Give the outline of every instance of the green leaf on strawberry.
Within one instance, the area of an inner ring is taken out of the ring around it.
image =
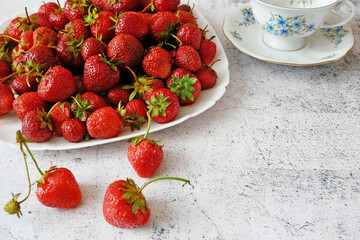
[[[166,111],[167,107],[172,103],[165,101],[169,98],[168,96],[164,97],[165,96],[161,93],[159,96],[153,95],[150,100],[145,102],[148,104],[148,108],[151,113],[151,115],[152,117],[160,115],[162,116],[166,116]]]
[[[194,98],[191,92],[195,90],[196,89],[192,86],[196,83],[197,79],[195,78],[190,78],[190,76],[191,75],[187,74],[182,78],[180,79],[173,75],[172,77],[173,81],[174,82],[168,85],[169,89],[179,97],[180,97],[184,100],[186,100],[186,98],[189,98],[192,102],[194,99]]]

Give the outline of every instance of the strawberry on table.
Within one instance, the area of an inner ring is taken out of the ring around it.
[[[110,224],[115,227],[122,228],[136,228],[141,226],[148,222],[151,215],[151,211],[149,206],[142,192],[145,187],[151,183],[156,181],[163,180],[173,180],[182,181],[186,183],[190,184],[190,181],[185,179],[180,178],[168,177],[164,177],[160,178],[154,179],[144,184],[140,189],[132,179],[123,180],[119,180],[115,181],[109,185],[105,194],[103,204],[103,214],[106,221]]]
[[[147,106],[149,110],[154,121],[161,124],[169,122],[175,119],[179,111],[180,105],[178,98],[175,94],[168,89],[164,88],[163,88],[153,91],[152,93],[149,98],[150,98],[150,100],[146,102],[148,106]]]
[[[143,137],[137,137],[129,139],[128,140],[131,144],[128,149],[127,154],[128,159],[134,169],[139,177],[145,178],[149,178],[153,176],[155,172],[161,163],[163,159],[163,153],[162,146],[157,143],[161,142],[148,138],[148,136],[151,124],[151,118],[148,112],[148,127],[146,133]]]

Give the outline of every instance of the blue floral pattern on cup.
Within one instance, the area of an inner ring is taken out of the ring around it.
[[[239,33],[235,30],[230,32],[232,35],[234,37],[240,41],[242,40],[242,39]]]
[[[270,17],[269,21],[266,22],[266,25],[261,25],[262,29],[266,30],[271,33],[277,35],[283,36],[284,37],[288,37],[292,36],[296,34],[302,34],[306,32],[313,31],[315,31],[315,25],[313,24],[307,24],[305,19],[303,15],[285,18],[279,15],[271,13],[271,17]]]
[[[240,9],[242,13],[243,17],[243,22],[236,21],[239,25],[240,26],[246,26],[244,27],[250,26],[250,25],[255,23],[255,19],[253,15],[252,9],[250,8],[248,9]]]
[[[303,6],[310,5],[314,2],[316,1],[314,0],[291,0],[290,3],[292,5],[294,5],[294,3],[297,4],[302,4]]]
[[[341,44],[343,40],[342,39],[345,35],[349,33],[350,32],[342,27],[344,26],[339,26],[341,27],[329,28],[321,28],[320,30],[327,39],[329,39],[332,44],[336,47],[340,44]]]

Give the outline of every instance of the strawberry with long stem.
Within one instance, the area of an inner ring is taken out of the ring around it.
[[[180,181],[184,182],[183,186],[190,183],[190,181],[186,179],[174,177],[162,177],[151,180],[145,183],[140,189],[132,179],[123,180],[119,180],[114,182],[110,184],[105,194],[103,205],[103,214],[106,221],[110,224],[116,227],[123,228],[135,228],[139,227],[143,225],[150,219],[151,213],[149,206],[142,192],[146,186],[154,182],[162,180],[173,180]]]

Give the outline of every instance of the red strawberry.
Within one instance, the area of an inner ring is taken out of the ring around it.
[[[143,68],[146,74],[147,74],[153,77],[158,78],[165,79],[170,75],[172,67],[172,61],[170,53],[165,50],[165,49],[158,47],[154,47],[144,58],[142,64],[143,62]]]
[[[57,3],[53,2],[48,2],[50,3],[45,3],[39,8],[38,13],[43,14],[49,15],[55,10],[59,9],[59,7]]]
[[[33,30],[34,30],[40,26],[40,25],[34,22],[34,19],[30,19],[29,17],[21,18],[22,17],[17,17],[11,21],[8,27],[8,30],[7,35],[8,35],[13,38],[18,39],[19,39],[22,33],[26,31]],[[25,8],[27,16],[28,16],[27,9]]]
[[[191,11],[187,11],[180,9],[178,9],[175,14],[176,14],[177,17],[180,24],[185,24],[187,23],[197,25],[196,20],[194,16]]]
[[[36,72],[41,73],[43,73],[53,66],[55,66],[57,62],[57,60],[52,50],[46,46],[36,46],[24,54],[23,61],[28,63],[33,62],[34,64],[31,68],[35,68]]]
[[[172,12],[176,10],[180,3],[180,0],[153,0],[153,5],[160,11],[170,11]]]
[[[104,99],[95,93],[91,92],[86,92],[81,95],[82,102],[83,101],[87,101],[88,106],[92,106],[88,109],[90,112],[94,112],[98,109],[108,106],[108,105]]]
[[[126,11],[133,11],[138,9],[140,5],[139,4],[139,0],[104,0],[104,2],[103,6],[105,10],[110,11],[114,13],[120,13]]]
[[[71,113],[70,104],[67,102],[63,102],[54,107],[51,112],[50,115],[53,125],[54,130],[56,135],[58,136],[62,136],[62,131],[61,127],[63,122],[69,119],[71,119],[72,115]]]
[[[21,36],[19,42],[19,46],[21,50],[27,51],[31,49],[33,47],[34,43],[34,31],[25,31]]]
[[[68,70],[60,66],[55,66],[48,71],[43,78],[40,83],[38,87],[38,93],[41,98],[47,101],[52,102],[62,101],[68,98],[75,93],[76,89],[74,79],[72,73]]]
[[[0,59],[0,79],[5,77],[11,74],[11,69],[10,65],[6,62]]]
[[[54,47],[57,45],[58,37],[57,39],[57,34],[52,30],[48,28],[44,27],[40,27],[34,31],[33,34],[33,42],[34,46],[46,46],[50,48]]]
[[[212,69],[213,64],[217,62],[216,60],[211,66],[201,66],[200,69],[195,72],[196,76],[197,76],[201,83],[202,90],[205,90],[213,87],[216,83],[218,77],[216,71]]]
[[[148,108],[154,121],[161,124],[169,122],[175,119],[179,111],[180,105],[179,101],[176,95],[168,89],[164,88],[154,90],[150,96],[150,100],[148,102],[147,100]]]
[[[122,61],[123,65],[122,63],[121,67],[124,70],[126,66],[132,68],[133,68],[140,64],[143,58],[143,53],[144,49],[142,43],[133,36],[129,34],[119,34],[112,39],[108,45],[107,52],[107,56],[112,59],[116,62]]]
[[[120,78],[120,72],[117,67],[120,63],[113,63],[111,59],[110,61],[105,58],[98,56],[89,57],[85,63],[83,80],[85,88],[89,91],[92,91],[98,93],[110,90],[112,88],[119,82]]]
[[[21,95],[22,94],[26,92],[36,91],[37,89],[38,84],[35,77],[34,77],[30,75],[23,75],[16,77],[13,81],[11,87],[16,93]]]
[[[144,137],[138,137],[132,138],[127,141],[131,143],[128,149],[127,154],[128,159],[134,169],[139,177],[145,178],[149,178],[153,176],[155,172],[161,163],[163,159],[163,152],[162,147],[157,143],[161,141],[154,140],[147,137],[148,135],[151,124],[151,117],[149,116],[148,128],[146,133]]]
[[[24,136],[28,139],[33,142],[39,143],[44,142],[50,139],[52,136],[54,132],[52,122],[47,112],[40,110],[32,110],[26,114],[22,120],[22,132]]]
[[[76,19],[72,21],[71,21],[65,25],[64,33],[66,33],[72,36],[73,38],[78,39],[83,38],[83,40],[85,40],[90,37],[91,37],[91,32],[89,27],[85,26],[83,21],[80,19]]]
[[[78,93],[82,93],[86,92],[86,89],[83,83],[83,76],[79,75],[75,75],[77,76],[74,76],[74,79],[76,87],[76,92]]]
[[[198,70],[201,66],[201,61],[200,57],[198,53],[193,47],[189,46],[180,46],[176,54],[175,62],[176,66],[187,69],[188,70],[194,72]]]
[[[124,89],[120,86],[116,86],[116,87],[110,90],[107,95],[109,102],[116,108],[119,104],[120,101],[122,105],[125,106],[128,104],[131,91],[127,89]]]
[[[90,6],[89,2],[85,0],[69,0],[65,2],[64,8],[64,12],[67,18],[71,21],[73,21],[77,19],[83,19],[84,16],[87,15],[88,11],[88,7]]]
[[[132,179],[123,180],[119,180],[114,182],[109,185],[105,194],[103,205],[103,214],[106,221],[110,224],[116,227],[123,228],[135,228],[139,227],[143,225],[149,220],[151,213],[150,209],[143,194],[142,195],[142,190],[149,184],[156,181],[163,180],[176,180],[185,182],[190,184],[190,181],[185,179],[170,177],[163,177],[154,179],[146,183],[140,188],[138,187]]]
[[[58,5],[58,8],[53,10],[48,16],[49,20],[49,23],[56,29],[64,29],[66,24],[70,21],[69,20],[66,16],[65,12],[64,11],[61,7],[62,6]]]
[[[199,27],[193,24],[185,23],[187,24],[182,25],[178,31],[176,36],[181,42],[183,46],[190,46],[197,50],[201,47],[200,46],[202,36],[202,32],[199,28]]]
[[[86,99],[83,100],[80,94],[79,93],[75,96],[77,97],[73,97],[72,96],[73,100],[71,104],[71,111],[73,112],[74,118],[78,119],[82,122],[86,122],[87,119],[91,114],[90,110],[93,106],[89,104],[88,100]]]
[[[115,19],[115,14],[109,11],[104,11],[98,12],[97,8],[93,8],[92,12],[91,12],[86,16],[84,18],[85,24],[86,22],[85,26],[90,26],[91,31],[92,35],[96,38],[98,38],[101,36],[102,41],[108,42],[114,37],[115,33],[115,31],[113,27],[115,22],[111,19]]]
[[[135,129],[140,129],[146,121],[147,115],[147,109],[145,103],[141,100],[137,99],[133,99],[126,105],[125,110],[125,126],[130,125],[132,131]]]
[[[165,85],[163,81],[155,79],[154,81],[149,84],[147,88],[143,88],[145,89],[142,99],[145,101],[146,101],[150,100],[150,96],[153,91],[161,88],[165,88]]]
[[[84,39],[82,38],[77,39],[72,37],[71,35],[67,35],[69,36],[65,36],[58,41],[58,43],[56,47],[56,52],[59,59],[62,65],[66,67],[74,69],[81,68],[83,67],[84,63],[84,61],[81,54]]]
[[[82,48],[81,54],[85,62],[86,62],[89,57],[97,55],[102,53],[106,53],[106,45],[102,42],[99,40],[95,38],[89,38],[85,40],[85,41]]]
[[[137,38],[137,39],[141,41],[145,38],[149,31],[147,22],[145,20],[142,14],[137,12],[125,12],[119,16],[118,21],[115,27],[115,34],[117,35],[121,33],[126,34],[130,34]]]
[[[15,44],[10,38],[3,35],[0,35],[0,60],[8,62],[10,64],[12,60],[11,58],[11,54],[12,50],[15,46]]]
[[[72,208],[77,206],[81,202],[82,196],[80,188],[74,176],[71,171],[66,168],[61,168],[51,167],[50,170],[46,171],[38,182],[37,187],[36,195],[39,201],[44,205],[50,207],[64,209]]]
[[[8,86],[4,84],[0,83],[0,117],[5,114],[11,111],[14,99],[14,96],[9,86]]]
[[[179,5],[177,8],[177,10],[180,10],[188,12],[192,12],[193,9],[187,4],[181,4],[183,5]]]
[[[122,129],[124,123],[117,111],[110,107],[105,107],[97,110],[93,113],[87,118],[86,123],[87,130],[90,135],[95,138],[105,139],[112,138],[118,136]]]
[[[214,58],[216,54],[216,44],[210,40],[206,39],[205,39],[201,41],[200,49],[198,51],[202,62],[208,65],[211,63]]]
[[[41,27],[45,27],[51,29],[52,27],[52,25],[50,24],[48,15],[45,14],[35,13],[31,15],[30,14],[30,19],[40,26]],[[32,30],[31,28],[30,30]]]
[[[84,125],[80,120],[76,119],[68,119],[62,123],[61,128],[62,134],[67,141],[77,143],[75,142],[79,142],[84,138],[86,130],[86,129]]]
[[[149,30],[151,36],[154,40],[159,41],[165,41],[170,34],[175,28],[178,23],[178,20],[175,14],[171,12],[167,11],[161,11],[154,14],[153,15],[150,23]]]
[[[23,119],[26,114],[27,113],[33,110],[45,110],[46,112],[47,108],[48,110],[47,103],[39,97],[38,92],[26,92],[14,100],[13,104],[13,108],[16,114],[19,118],[21,120]]]

